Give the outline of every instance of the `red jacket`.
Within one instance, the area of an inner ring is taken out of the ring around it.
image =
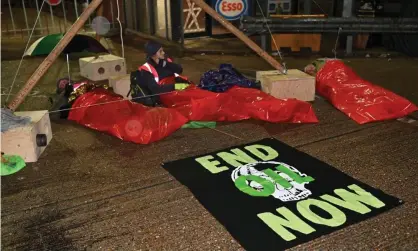
[[[187,78],[176,73],[174,73],[174,76],[172,76],[166,77],[162,79],[161,80],[156,69],[149,63],[147,62],[138,68],[139,71],[146,71],[152,74],[154,77],[155,82],[159,85],[170,84],[175,84],[176,80],[176,78],[180,78],[188,82],[188,80]],[[167,58],[167,61],[171,63],[173,61],[169,58]]]

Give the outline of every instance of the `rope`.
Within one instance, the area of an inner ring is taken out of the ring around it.
[[[342,30],[341,26],[338,31],[338,32],[335,44],[333,51],[334,54],[334,58],[337,59],[337,47],[339,39],[340,33]]]
[[[122,100],[117,100],[106,102],[105,102],[89,105],[77,107],[73,107],[64,109],[55,110],[47,112],[49,113],[54,113],[63,111],[67,111],[79,109],[91,107],[96,106],[109,104],[126,101],[128,101],[124,99],[120,99]],[[133,100],[145,98],[157,96],[161,95],[168,94],[176,92],[177,91],[172,91],[168,92],[164,92],[164,93],[148,95],[134,98],[130,99]]]
[[[121,40],[122,52],[122,58],[126,58],[124,56],[124,45],[123,41],[122,26],[120,19],[120,13],[119,0],[116,0],[117,6],[117,20],[119,24],[120,28],[120,36]]]
[[[48,98],[48,96],[44,95],[27,95],[28,97],[41,98]],[[4,93],[0,94],[0,96],[5,96],[9,94],[2,94]],[[17,95],[17,93],[13,93],[13,95]]]
[[[36,19],[29,37],[24,51],[20,61],[16,72],[11,86],[9,92],[8,96],[7,94],[6,103],[9,99],[10,95],[12,91],[18,74],[22,63],[26,52],[28,48],[28,46],[31,40],[31,38],[35,29],[41,13],[42,11],[43,6],[45,2],[45,0],[43,0],[43,2],[42,3]]]
[[[340,35],[340,32],[343,30],[341,29],[343,28],[339,27],[337,36],[334,48],[332,51],[334,54],[334,58],[337,59],[337,47]],[[314,0],[312,0],[319,9],[321,10],[323,14],[327,15],[327,14],[321,6]]]
[[[67,63],[67,67],[68,75],[69,82],[71,82],[70,67],[69,60],[69,56],[70,55],[66,54]]]
[[[275,40],[268,24],[266,20],[266,18],[263,11],[261,6],[258,0],[256,0],[261,13],[263,17],[264,21],[265,22],[270,35],[276,48],[278,54],[281,60],[282,62],[283,60],[281,53]],[[283,64],[283,65],[286,70],[286,65],[284,61]]]
[[[311,0],[316,4],[314,5],[318,5],[316,6],[320,8],[320,9],[323,13],[324,14],[326,15],[327,14],[321,6],[314,0]]]
[[[244,139],[229,133],[222,131],[218,129],[208,127],[208,128],[218,132],[222,133],[226,135],[240,140],[244,140]]]

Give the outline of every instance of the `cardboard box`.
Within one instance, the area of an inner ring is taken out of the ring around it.
[[[29,117],[31,118],[31,122],[23,126],[13,128],[1,133],[1,151],[8,155],[19,155],[27,162],[36,162],[52,139],[52,132],[49,114],[47,110],[40,111],[35,111],[15,112],[14,114],[18,116]]]
[[[127,98],[127,94],[129,93],[130,87],[130,74],[127,74],[123,76],[114,76],[109,78],[109,86],[112,87],[114,92],[118,94],[123,96],[124,99],[132,99],[131,94],[131,92]]]
[[[280,74],[273,74],[265,73],[261,75],[260,74],[262,90],[263,91],[275,97],[280,99],[293,98],[304,101],[314,101],[315,97],[315,77],[309,75],[299,70],[293,69],[289,69],[286,75]]]
[[[107,80],[111,77],[118,76],[123,76],[127,74],[125,59],[114,55],[109,54],[107,55],[103,55],[96,57],[90,57],[80,58],[79,61],[80,71],[80,75],[90,80],[95,81]]]

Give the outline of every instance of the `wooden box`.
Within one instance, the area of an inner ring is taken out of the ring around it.
[[[96,57],[90,57],[80,58],[79,61],[80,71],[80,75],[88,79],[93,81],[97,81],[106,80],[113,76],[123,76],[127,74],[125,59],[114,55],[109,54],[107,55],[103,55]]]
[[[19,155],[27,162],[36,162],[47,146],[52,138],[52,132],[49,114],[45,109],[41,111],[36,111],[14,112],[16,116],[28,117],[32,118],[30,124],[27,124],[20,127],[15,127],[1,133],[1,151],[8,155]]]
[[[309,75],[299,70],[293,69],[289,69],[286,75],[280,74],[265,74],[262,78],[261,82],[262,90],[263,91],[275,97],[280,99],[293,98],[304,101],[313,101],[315,98],[315,77]]]
[[[118,94],[123,96],[124,99],[132,99],[131,94],[127,97],[128,92],[129,94],[130,86],[130,74],[127,74],[123,76],[113,76],[109,78],[109,86],[112,87],[114,92]]]

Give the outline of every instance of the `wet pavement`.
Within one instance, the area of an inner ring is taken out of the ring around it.
[[[69,121],[52,121],[53,138],[38,162],[29,164],[26,168],[12,176],[2,177],[2,250],[243,250],[223,227],[193,196],[190,191],[176,180],[161,167],[162,162],[189,157],[272,136],[331,165],[357,179],[403,200],[405,204],[378,216],[353,225],[294,248],[294,250],[412,250],[418,246],[418,189],[417,171],[418,163],[418,127],[413,124],[391,121],[359,125],[318,97],[313,104],[320,123],[312,125],[275,124],[258,121],[245,121],[237,123],[222,123],[216,128],[222,132],[209,129],[180,130],[165,139],[150,145],[139,145],[122,141],[112,136],[89,129]],[[390,60],[386,58],[351,58],[346,62],[362,77],[402,95],[418,104],[418,59],[397,57]],[[208,55],[197,54],[175,59],[184,66],[185,73],[195,82],[199,81],[202,73],[223,63],[231,63],[247,76],[255,76],[255,71],[271,69],[269,65],[256,56]],[[57,79],[66,76],[67,68],[64,58],[60,58],[45,75],[20,108],[24,110],[49,109],[47,97],[53,93]],[[34,71],[43,58],[26,58],[23,63],[12,93],[16,93]],[[7,93],[19,61],[18,57],[13,60],[2,61],[2,94]],[[145,60],[139,43],[136,47],[126,46],[125,50],[129,71],[134,69]],[[315,58],[285,58],[289,68],[302,68]],[[75,79],[79,78],[78,60],[75,55],[71,60],[71,76]],[[231,134],[239,138],[228,136],[223,133]]]

